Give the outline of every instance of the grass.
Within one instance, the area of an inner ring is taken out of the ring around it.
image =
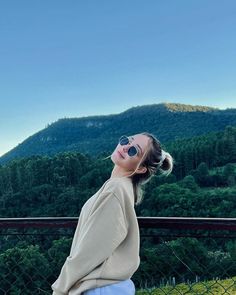
[[[194,283],[190,285],[182,283],[175,286],[167,286],[160,288],[145,289],[141,289],[136,291],[136,295],[149,295],[147,294],[156,295],[183,295],[181,294],[188,295],[221,295],[225,294],[230,295],[236,295],[236,277],[231,277],[233,278],[222,280],[214,280],[203,282]]]

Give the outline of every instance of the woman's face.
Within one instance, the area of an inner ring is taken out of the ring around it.
[[[137,135],[128,136],[129,141],[127,144],[123,145],[122,146],[119,142],[118,144],[111,156],[111,159],[115,165],[119,166],[123,170],[133,172],[137,167],[145,152],[147,151],[150,141],[149,137],[145,135],[141,134],[135,134]],[[137,148],[138,152],[135,156],[130,157],[128,153],[128,151],[131,146],[135,146]],[[145,169],[144,173],[147,170]]]

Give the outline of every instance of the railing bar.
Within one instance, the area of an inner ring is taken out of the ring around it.
[[[34,233],[30,234],[29,232],[29,234],[25,233],[27,234],[23,233],[17,233],[13,234],[9,233],[4,233],[6,234],[0,234],[0,236],[19,236],[17,235],[24,236],[50,236],[48,235],[53,236],[71,236],[71,234],[65,234],[61,233],[60,235],[60,233],[56,234],[49,233],[41,234]]]
[[[236,231],[236,218],[215,218],[183,217],[137,217],[138,224],[141,228],[174,229],[188,229],[195,230],[199,229],[221,230],[225,230]],[[78,223],[78,217],[27,217],[25,218],[0,218],[0,228],[38,228],[49,227],[53,228],[57,227],[64,228],[74,228]]]
[[[179,235],[175,234],[171,235],[154,235],[148,234],[150,235],[140,234],[141,237],[165,237],[169,238],[174,237],[189,237],[208,238],[236,238],[236,235],[212,235],[214,234],[206,235]],[[33,233],[22,233],[18,232],[20,233],[9,233],[1,234],[0,232],[0,236],[19,236],[17,235],[24,236],[63,236],[70,236],[71,238],[71,234],[66,234],[60,233],[56,234],[50,233],[41,234]]]
[[[168,221],[166,220],[173,221],[215,221],[219,222],[224,221],[229,221],[236,222],[236,218],[220,218],[200,217],[154,217],[144,216],[142,217],[137,217],[138,219],[147,220],[161,220]],[[28,221],[36,221],[34,220],[41,221],[53,221],[58,220],[63,221],[70,221],[77,220],[78,222],[78,217],[22,217],[20,218],[0,218],[0,222],[9,221],[21,221],[19,220]]]

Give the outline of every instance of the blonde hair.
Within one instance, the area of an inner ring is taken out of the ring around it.
[[[168,176],[172,172],[173,168],[174,161],[172,157],[168,152],[164,151],[161,147],[160,141],[152,134],[147,132],[143,132],[139,134],[145,135],[149,138],[149,142],[148,147],[143,155],[136,168],[128,177],[130,177],[132,181],[134,193],[135,201],[135,206],[141,203],[143,199],[143,191],[141,186],[147,183],[155,174],[159,170],[163,175]],[[141,165],[147,168],[146,172],[142,173],[135,173]],[[104,160],[111,157],[111,155],[107,156]]]

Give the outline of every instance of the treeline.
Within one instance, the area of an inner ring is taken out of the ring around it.
[[[231,126],[227,126],[223,132],[214,132],[209,134],[191,138],[192,139],[187,139],[177,140],[166,145],[166,147],[171,154],[175,158],[174,175],[178,178],[176,179],[181,179],[185,176],[189,174],[198,167],[201,162],[205,162],[209,169],[210,168],[227,165],[225,164],[230,163],[236,163],[236,127]]]
[[[53,157],[43,156],[34,156],[20,160],[14,160],[0,169],[0,217],[7,217],[45,216],[63,216],[67,215],[74,216],[78,215],[83,204],[99,187],[109,176],[111,168],[111,164],[108,159],[105,161],[99,160],[94,163],[92,159],[79,153],[71,153],[60,153]]]
[[[205,163],[201,163],[193,176],[189,175],[180,181],[176,182],[172,182],[173,178],[168,180],[169,183],[162,183],[167,181],[161,177],[154,177],[146,188],[143,201],[136,211],[141,216],[162,216],[197,217],[236,217],[236,204],[235,200],[236,192],[236,165],[232,164],[228,164],[221,169],[217,169],[213,172],[209,172]],[[208,183],[214,182],[217,187],[208,187]],[[201,174],[204,168],[206,174]]]
[[[98,190],[101,185],[109,178],[113,165],[110,159],[103,160],[107,154],[100,155],[97,159],[93,157],[74,152],[60,153],[53,157],[45,156],[36,156],[12,161],[6,165],[0,167],[0,217],[54,216],[78,216],[85,201]],[[215,209],[216,203],[212,203],[202,211],[196,210],[192,201],[199,199],[199,205],[209,199],[211,195],[217,195],[218,200],[233,198],[235,181],[236,145],[236,127],[227,127],[224,132],[201,137],[187,141],[183,140],[175,142],[168,146],[168,150],[173,155],[175,162],[173,173],[167,178],[157,174],[152,179],[144,188],[145,194],[144,202],[136,208],[138,214],[157,215],[164,214],[168,216],[184,215],[207,216],[225,216],[231,214],[224,205],[217,215]],[[177,207],[185,195],[188,200],[188,206],[185,211],[171,209],[171,194],[174,195],[174,206]],[[168,211],[163,212],[159,205],[165,201]],[[154,206],[148,206],[156,200],[156,195],[161,197]],[[210,192],[206,191],[206,187],[212,190]],[[230,206],[232,213],[234,207]]]

